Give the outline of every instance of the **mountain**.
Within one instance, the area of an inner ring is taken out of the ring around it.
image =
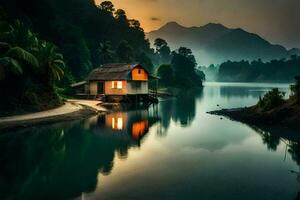
[[[300,54],[300,49],[295,49],[287,50],[285,47],[272,44],[259,36],[259,35],[251,33],[239,28],[235,29],[228,28],[220,24],[210,23],[206,25],[198,27],[185,27],[175,22],[170,22],[158,29],[158,30],[150,32],[146,34],[151,43],[157,38],[162,38],[167,41],[172,49],[176,49],[182,46],[191,48],[194,53],[197,60],[200,65],[218,64],[228,60],[252,60],[260,58],[264,61],[268,61],[274,59],[286,58],[293,54]]]

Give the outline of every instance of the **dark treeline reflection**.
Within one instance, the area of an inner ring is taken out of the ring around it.
[[[300,144],[298,137],[297,139],[293,138],[287,139],[281,137],[278,135],[282,134],[281,130],[276,130],[266,131],[256,127],[250,127],[253,129],[261,136],[262,140],[263,143],[267,146],[268,150],[273,151],[277,151],[277,149],[281,142],[282,142],[286,145],[286,149],[285,153],[284,160],[286,159],[288,152],[291,156],[292,160],[296,162],[299,168],[299,170],[297,171],[289,171],[295,175],[299,183],[300,183]],[[297,195],[296,200],[300,200],[300,190]],[[298,133],[293,133],[296,134]]]
[[[99,172],[105,175],[110,173],[113,167],[115,154],[122,158],[126,158],[130,147],[139,146],[142,138],[148,131],[149,127],[155,123],[157,119],[148,115],[148,111],[144,110],[135,111],[111,114],[101,117],[96,116],[85,121],[41,127],[31,128],[13,133],[9,133],[0,136],[0,199],[66,199],[80,196],[82,192],[89,192],[94,191],[98,182],[98,174]]]
[[[175,98],[166,100],[159,103],[159,115],[161,119],[160,122],[161,122],[162,130],[161,129],[162,135],[168,129],[172,118],[177,124],[178,122],[181,126],[185,127],[190,125],[193,121],[196,115],[196,100],[202,98],[203,92],[201,91],[197,91],[181,90],[178,94],[179,98]]]

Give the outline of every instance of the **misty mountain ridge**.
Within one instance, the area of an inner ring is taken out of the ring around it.
[[[252,61],[260,58],[264,61],[268,61],[274,59],[286,58],[294,54],[300,55],[300,49],[293,48],[295,49],[288,50],[284,47],[280,45],[276,45],[272,44],[258,35],[253,33],[250,33],[240,28],[228,28],[221,24],[211,23],[198,27],[186,27],[181,25],[176,22],[170,22],[158,29],[159,30],[152,31],[146,34],[152,44],[156,38],[162,38],[166,40],[172,49],[177,49],[182,46],[191,48],[199,65],[219,64],[228,60],[236,61],[243,60],[247,60]]]

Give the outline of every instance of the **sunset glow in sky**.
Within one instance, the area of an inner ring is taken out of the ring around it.
[[[200,26],[210,22],[221,23],[226,26],[232,28],[240,27],[247,31],[256,33],[273,43],[278,43],[289,47],[300,47],[300,0],[111,0],[116,8],[121,8],[125,10],[129,18],[134,18],[140,21],[143,27],[146,32],[157,29],[169,21],[175,21],[185,26]],[[102,0],[96,0],[98,4]]]

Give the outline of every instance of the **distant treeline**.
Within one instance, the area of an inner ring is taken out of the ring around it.
[[[276,81],[277,82],[292,82],[296,76],[300,74],[300,56],[294,55],[289,58],[290,59],[272,60],[268,62],[263,62],[259,59],[251,62],[243,60],[241,61],[229,61],[222,63],[219,67],[211,66],[205,70],[207,74],[215,72],[216,73],[215,77],[217,81],[234,81],[239,82],[237,81],[248,82],[256,82],[254,81],[260,82],[264,81],[265,82],[269,81],[272,82]]]

